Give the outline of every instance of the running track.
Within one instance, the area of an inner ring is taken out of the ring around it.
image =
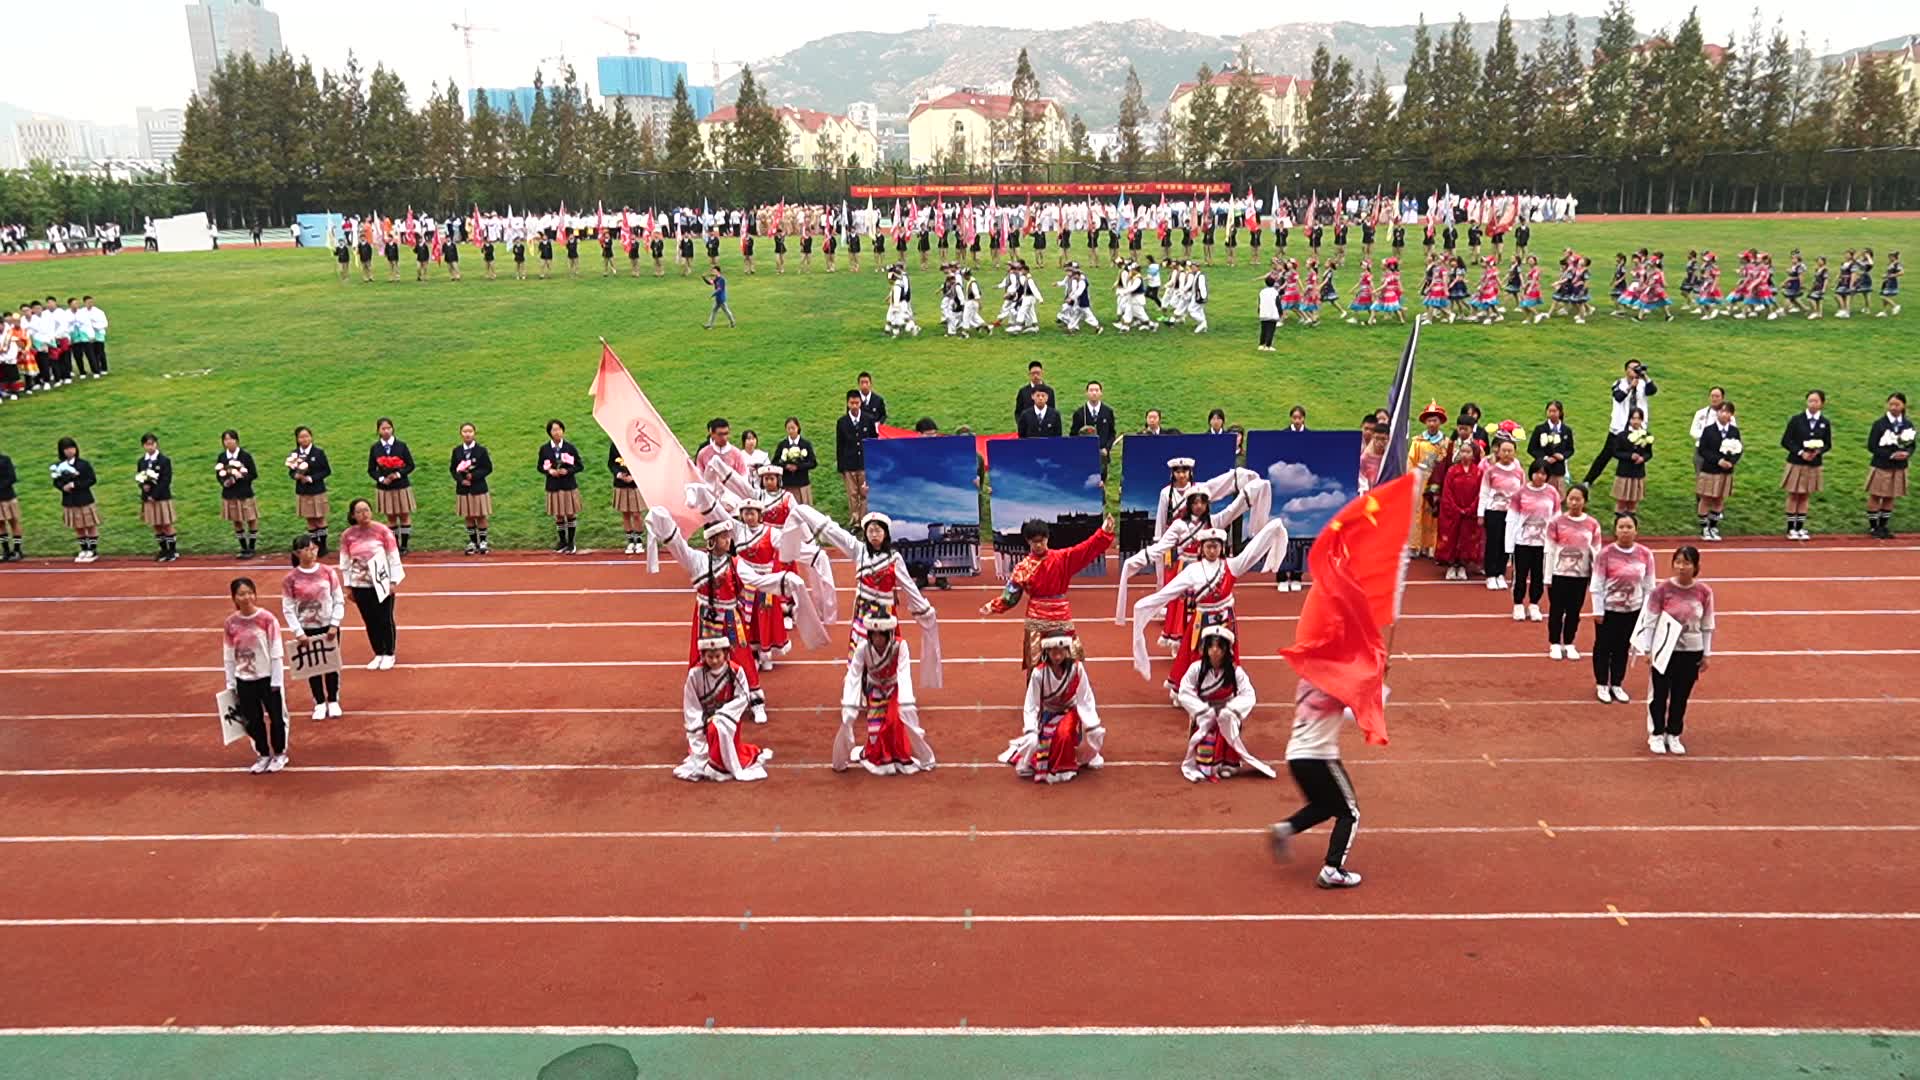
[[[0,1028],[607,1026],[693,1028],[1475,1025],[1911,1029],[1920,992],[1920,752],[1910,747],[1920,618],[1907,601],[1920,574],[1915,546],[1737,542],[1708,551],[1722,625],[1690,719],[1686,760],[1654,759],[1644,752],[1644,664],[1630,676],[1636,705],[1595,703],[1587,664],[1548,661],[1540,624],[1512,624],[1504,597],[1415,568],[1395,646],[1391,748],[1347,747],[1365,815],[1351,862],[1368,884],[1338,895],[1311,887],[1321,830],[1289,868],[1271,865],[1259,830],[1298,802],[1287,780],[1188,785],[1176,771],[1185,723],[1128,665],[1109,578],[1076,584],[1073,597],[1109,735],[1109,769],[1054,788],[1020,782],[991,760],[1019,726],[1018,618],[981,619],[984,582],[939,593],[948,687],[922,693],[923,719],[942,765],[919,778],[836,775],[824,766],[837,717],[838,647],[796,655],[766,678],[773,722],[754,734],[778,753],[766,784],[682,785],[666,771],[685,752],[676,715],[688,613],[682,574],[612,557],[420,560],[402,588],[400,668],[345,674],[345,719],[310,723],[294,686],[293,769],[275,778],[244,775],[250,754],[218,745],[210,712],[229,564],[27,565],[0,575]],[[1293,675],[1277,657],[1304,597],[1243,584],[1242,636],[1263,701],[1290,698]],[[1248,729],[1255,752],[1280,757],[1287,713],[1264,704]],[[244,570],[274,591],[282,568],[265,561]],[[365,642],[350,618],[348,661],[365,663]]]

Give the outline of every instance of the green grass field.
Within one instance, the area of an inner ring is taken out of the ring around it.
[[[932,275],[920,274],[917,308],[930,334],[896,341],[880,335],[884,287],[877,274],[774,274],[738,275],[738,254],[723,250],[740,329],[703,331],[708,293],[698,280],[599,278],[596,259],[583,260],[583,280],[486,281],[470,247],[466,282],[414,284],[409,263],[399,284],[338,284],[328,252],[279,249],[0,264],[0,298],[95,293],[111,319],[112,376],[0,407],[0,447],[18,466],[30,555],[71,550],[46,473],[58,437],[72,434],[99,471],[105,552],[150,552],[131,475],[141,432],[154,429],[175,461],[183,550],[228,551],[211,464],[222,428],[236,427],[260,464],[266,547],[282,546],[297,530],[291,486],[280,467],[296,423],[310,425],[335,462],[336,531],[347,499],[371,488],[360,471],[377,415],[391,415],[419,461],[416,544],[439,549],[464,543],[443,465],[462,421],[473,420],[495,456],[495,546],[540,547],[552,542],[534,457],[548,417],[562,417],[588,457],[600,461],[606,444],[590,416],[588,391],[603,334],[690,448],[714,414],[775,437],[786,414],[798,414],[823,457],[815,494],[834,513],[845,509],[831,465],[833,423],[857,371],[872,370],[896,424],[931,415],[943,429],[1010,430],[1012,397],[1030,360],[1041,359],[1071,409],[1086,379],[1099,378],[1123,420],[1136,428],[1147,407],[1161,407],[1170,426],[1199,431],[1211,406],[1250,428],[1282,425],[1289,405],[1305,403],[1313,427],[1348,427],[1382,401],[1406,333],[1395,327],[1283,329],[1276,354],[1255,352],[1257,272],[1216,266],[1211,275],[1213,333],[1070,337],[1051,330],[1057,275],[1043,274],[1043,333],[963,342],[939,336]],[[1728,533],[1780,530],[1778,434],[1809,386],[1827,389],[1838,442],[1811,520],[1815,531],[1860,532],[1866,431],[1891,389],[1920,390],[1920,312],[1887,319],[1640,324],[1605,317],[1587,325],[1435,326],[1423,332],[1417,398],[1480,402],[1488,422],[1511,416],[1530,428],[1547,398],[1562,398],[1589,457],[1606,431],[1607,388],[1627,356],[1644,359],[1662,389],[1653,406],[1657,449],[1643,512],[1646,526],[1663,535],[1693,530],[1688,420],[1716,382],[1735,398],[1750,447],[1725,526]],[[1571,244],[1607,267],[1615,250],[1664,247],[1675,284],[1688,247],[1770,249],[1782,266],[1791,247],[1837,260],[1849,245],[1920,251],[1920,220],[1774,220],[1727,218],[1708,222],[1631,222],[1544,226],[1534,236],[1544,262]],[[604,472],[589,473],[581,542],[600,548],[621,542]],[[1095,299],[1103,319],[1111,308],[1106,273],[1095,275]]]

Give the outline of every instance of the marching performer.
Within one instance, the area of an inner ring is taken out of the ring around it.
[[[1190,716],[1191,732],[1181,772],[1191,782],[1229,778],[1244,766],[1273,779],[1277,775],[1271,766],[1249,753],[1240,732],[1255,703],[1254,689],[1243,667],[1235,662],[1235,634],[1225,626],[1212,626],[1202,632],[1202,656],[1182,677],[1177,693],[1178,703]]]
[[[855,759],[873,775],[906,775],[934,768],[935,758],[918,719],[908,646],[897,634],[898,621],[888,616],[868,619],[866,641],[853,652],[842,684],[841,724],[833,745],[833,770],[846,771]],[[865,717],[865,741],[856,746],[855,724]]]
[[[1181,570],[1163,587],[1133,606],[1133,666],[1143,679],[1150,679],[1151,672],[1144,632],[1147,623],[1175,600],[1184,602],[1185,610],[1172,667],[1165,684],[1171,693],[1178,690],[1180,681],[1199,653],[1199,634],[1209,626],[1235,627],[1233,586],[1236,579],[1259,568],[1271,572],[1286,546],[1287,534],[1283,520],[1275,518],[1254,534],[1240,554],[1227,557],[1227,535],[1219,528],[1202,529],[1196,536],[1200,548],[1198,560]]]
[[[997,760],[1013,765],[1018,775],[1038,782],[1057,783],[1072,781],[1081,769],[1099,769],[1104,763],[1101,753],[1105,735],[1085,665],[1074,657],[1076,640],[1070,636],[1050,637],[1041,642],[1044,663],[1028,672],[1023,712],[1023,731]]]
[[[1002,592],[980,608],[982,614],[1000,614],[1018,605],[1024,596],[1027,603],[1023,637],[1023,669],[1030,670],[1040,662],[1040,640],[1061,635],[1076,640],[1075,657],[1083,655],[1077,641],[1067,594],[1071,579],[1110,547],[1116,536],[1113,518],[1106,516],[1099,530],[1082,542],[1069,548],[1050,550],[1047,523],[1036,519],[1024,522],[1021,532],[1029,547],[1027,556],[1015,565]]]
[[[754,781],[766,779],[766,763],[772,760],[773,752],[745,741],[740,735],[740,721],[756,697],[748,685],[747,671],[729,658],[734,644],[725,636],[698,639],[698,663],[687,672],[683,692],[683,719],[689,753],[673,771],[674,777],[689,781]]]
[[[900,596],[905,598],[906,609],[922,629],[922,684],[930,689],[943,686],[937,612],[916,585],[903,557],[893,546],[890,519],[884,514],[868,513],[860,520],[858,539],[813,507],[797,506],[792,509],[815,544],[823,540],[850,557],[855,563],[855,600],[849,628],[849,654],[856,652],[867,636],[867,620],[879,617],[895,618]]]

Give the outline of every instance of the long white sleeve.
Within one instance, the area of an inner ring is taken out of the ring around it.
[[[650,535],[666,546],[675,559],[691,578],[698,578],[706,569],[702,553],[691,547],[665,507],[653,507],[647,511],[647,523]]]
[[[237,670],[235,653],[231,643],[223,641],[223,663],[227,687],[230,691],[237,686]]]
[[[1074,707],[1078,714],[1082,732],[1089,732],[1103,725],[1099,717],[1090,678],[1083,666],[1074,702]]]
[[[1287,547],[1288,535],[1283,519],[1276,518],[1266,523],[1247,543],[1241,552],[1227,560],[1230,571],[1238,578],[1256,569],[1275,570],[1281,557]]]
[[[1132,620],[1132,650],[1135,670],[1144,678],[1150,678],[1150,666],[1145,637],[1145,625],[1161,613],[1175,598],[1185,594],[1200,580],[1199,574],[1205,571],[1207,563],[1197,562],[1179,572],[1162,587],[1134,604]]]
[[[1023,733],[1030,737],[1037,736],[1040,723],[1040,697],[1039,682],[1041,669],[1037,667],[1029,673],[1028,683],[1023,706]]]
[[[269,634],[268,653],[270,668],[270,681],[272,686],[279,688],[284,685],[284,640],[277,624],[269,623],[272,628]]]
[[[282,613],[285,623],[289,630],[297,632],[302,629],[298,614],[297,605],[294,597],[283,589],[281,597],[282,601]]]

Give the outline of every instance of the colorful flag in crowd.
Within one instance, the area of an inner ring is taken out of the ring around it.
[[[594,419],[618,449],[626,470],[633,478],[647,506],[667,508],[679,528],[688,535],[697,535],[704,523],[701,514],[685,505],[685,485],[699,481],[694,463],[643,391],[639,388],[611,346],[603,342],[603,352],[591,388]]]

